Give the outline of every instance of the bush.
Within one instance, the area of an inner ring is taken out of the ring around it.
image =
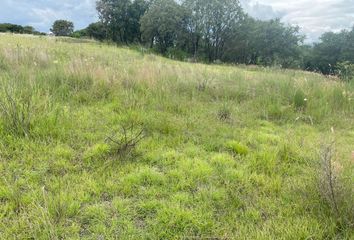
[[[344,81],[349,82],[354,80],[354,64],[347,61],[346,62],[342,62],[337,64],[337,74],[341,80],[342,79]]]
[[[231,119],[232,112],[231,111],[229,107],[225,104],[218,110],[218,111],[217,115],[219,120],[224,121],[230,121]]]
[[[321,154],[321,165],[319,177],[319,188],[322,199],[329,205],[331,209],[333,214],[337,220],[339,225],[353,225],[354,221],[354,207],[353,200],[354,194],[352,186],[351,177],[346,178],[344,172],[344,168],[340,163],[336,161],[335,157],[336,153],[335,152],[334,145],[333,143],[324,147],[323,148]]]
[[[110,136],[106,138],[106,142],[111,146],[112,152],[120,157],[124,157],[128,156],[145,137],[145,132],[144,127],[140,125],[133,122],[129,124],[121,124],[120,129],[119,131],[115,131]]]

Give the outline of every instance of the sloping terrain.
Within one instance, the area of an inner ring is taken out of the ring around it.
[[[350,239],[353,235],[353,194],[354,108],[354,85],[312,73],[259,67],[206,65],[172,61],[147,53],[142,49],[131,50],[92,42],[81,43],[69,39],[0,35],[0,239],[292,239]]]

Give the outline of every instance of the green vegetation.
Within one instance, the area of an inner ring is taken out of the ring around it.
[[[245,12],[239,0],[96,0],[96,9],[100,21],[89,24],[86,28],[74,31],[74,23],[69,20],[56,20],[53,24],[51,30],[55,36],[68,36],[79,39],[89,38],[104,42],[150,49],[145,51],[153,52],[172,59],[191,62],[210,63],[225,63],[267,66],[283,68],[300,69],[324,74],[337,76],[344,81],[354,81],[354,27],[337,32],[325,32],[319,40],[310,45],[304,43],[306,36],[302,35],[299,27],[283,23],[280,19],[273,19],[266,21],[255,19]],[[0,24],[0,32],[25,33],[39,35],[40,33],[30,26],[21,27],[17,24]]]
[[[345,82],[313,73],[272,68],[194,64],[174,61],[136,50],[65,38],[44,38],[10,35],[0,35],[0,239],[204,239],[208,238],[219,239],[351,239],[353,235],[353,197],[354,82]]]
[[[14,24],[6,23],[0,23],[0,33],[3,32],[15,33],[22,34],[27,34],[40,35],[44,35],[46,34],[37,31],[31,26],[23,26]]]
[[[302,42],[306,37],[301,34],[299,26],[292,26],[282,23],[279,18],[266,21],[257,20],[248,15],[242,8],[239,0],[151,0],[98,0],[97,9],[100,19],[100,23],[96,23],[81,31],[77,32],[76,36],[86,36],[100,40],[108,40],[120,44],[141,44],[152,49],[158,53],[174,59],[213,63],[218,62],[268,66],[275,66],[283,68],[303,69],[330,75],[342,75],[343,63],[354,64],[354,27],[349,30],[343,30],[337,33],[329,32],[324,33],[318,41],[312,45],[307,45]],[[343,80],[351,80],[354,76],[352,71],[344,71],[351,74]]]
[[[52,33],[56,36],[70,36],[74,31],[74,26],[73,22],[65,20],[56,20],[53,24],[52,28],[50,29]]]

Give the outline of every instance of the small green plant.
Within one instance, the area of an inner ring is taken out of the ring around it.
[[[249,151],[248,147],[236,141],[230,141],[226,143],[225,146],[227,149],[235,154],[240,155],[247,155]]]
[[[347,182],[344,176],[343,171],[343,166],[339,162],[335,161],[335,154],[334,142],[328,145],[323,147],[321,154],[321,169],[319,175],[319,189],[321,196],[325,202],[329,205],[331,209],[333,214],[337,220],[339,225],[354,225],[354,205],[352,201],[354,194],[352,186],[351,181]]]
[[[231,120],[231,116],[232,114],[230,109],[225,103],[218,111],[217,115],[219,120],[224,121],[229,121]]]
[[[120,129],[120,130],[115,132],[110,136],[106,138],[106,142],[110,145],[113,153],[118,155],[121,157],[128,156],[145,137],[145,133],[144,128],[142,125],[138,125],[133,122],[132,122],[128,124],[121,124]]]
[[[298,110],[305,110],[306,108],[308,99],[306,97],[305,93],[300,89],[298,89],[295,94],[294,97],[294,105],[297,111]]]

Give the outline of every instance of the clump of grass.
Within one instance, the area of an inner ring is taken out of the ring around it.
[[[203,91],[202,92],[206,90],[209,85],[209,79],[205,78],[202,79],[202,80],[198,82],[197,86],[197,90],[199,91]]]
[[[337,220],[340,227],[344,225],[349,226],[353,226],[354,222],[354,207],[353,200],[354,194],[352,185],[350,180],[349,183],[344,175],[343,166],[335,160],[336,152],[335,154],[334,142],[328,145],[323,147],[321,154],[321,166],[319,176],[319,189],[321,196],[326,203],[330,206],[331,211]]]
[[[296,110],[305,110],[307,105],[307,101],[308,99],[306,97],[305,93],[300,89],[298,89],[295,94],[294,97],[294,105]]]
[[[226,122],[231,120],[232,114],[231,110],[228,105],[224,104],[218,111],[217,114],[218,118],[220,121],[224,121]]]
[[[110,146],[107,144],[97,144],[93,146],[86,151],[83,156],[83,159],[88,160],[95,160],[105,158],[110,152]]]
[[[4,57],[0,54],[0,70],[7,70],[8,66],[6,62]]]
[[[0,96],[0,113],[2,117],[5,126],[5,130],[14,135],[25,136],[29,136],[32,124],[32,116],[33,112],[31,91],[22,94],[17,92],[14,85],[3,86]]]
[[[225,144],[226,149],[227,149],[234,153],[234,154],[241,155],[247,155],[249,151],[248,147],[236,141],[230,141]]]

